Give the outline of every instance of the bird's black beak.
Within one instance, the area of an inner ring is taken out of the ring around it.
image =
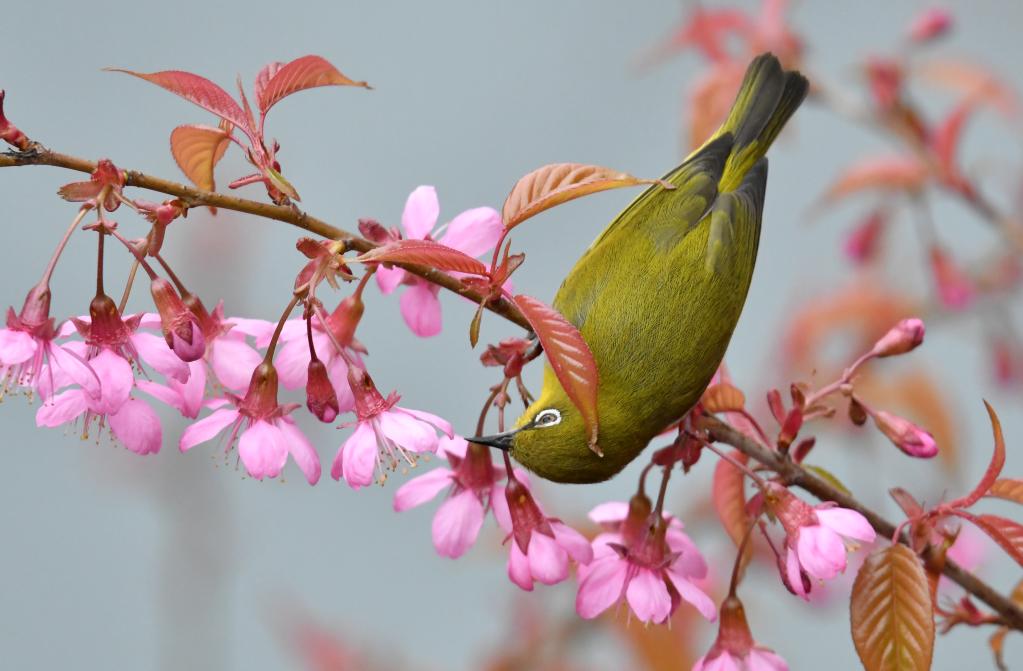
[[[496,448],[507,451],[513,446],[514,435],[521,429],[516,429],[488,436],[483,436],[471,437],[467,439],[470,442],[476,443]]]

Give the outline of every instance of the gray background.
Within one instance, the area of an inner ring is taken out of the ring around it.
[[[499,204],[515,179],[540,164],[559,161],[595,162],[651,177],[678,162],[683,89],[704,67],[692,54],[640,77],[629,64],[678,19],[678,2],[567,2],[321,3],[298,7],[258,0],[246,3],[118,3],[96,0],[86,3],[6,2],[0,44],[0,86],[8,90],[7,113],[33,137],[71,154],[112,157],[119,165],[179,179],[165,141],[177,123],[212,121],[210,115],[149,85],[98,69],[105,66],[196,71],[226,86],[240,72],[248,83],[263,63],[317,52],[377,90],[318,90],[291,98],[273,110],[268,132],[282,140],[284,172],[301,191],[308,211],[348,228],[362,215],[396,224],[406,195],[420,183],[437,185],[445,219],[471,206]],[[469,556],[455,563],[435,557],[430,542],[431,506],[398,516],[389,509],[396,483],[355,493],[327,478],[311,489],[291,465],[283,482],[258,483],[225,466],[211,444],[183,456],[172,445],[182,423],[168,416],[168,444],[159,456],[141,458],[108,444],[34,428],[33,412],[21,397],[8,397],[0,410],[6,475],[0,495],[0,668],[293,668],[296,664],[275,633],[289,608],[305,608],[354,643],[435,669],[475,669],[485,650],[516,635],[510,615],[519,591],[506,580],[497,534],[490,528]],[[786,309],[849,276],[837,242],[860,210],[850,206],[810,223],[806,208],[841,166],[881,145],[877,137],[809,106],[798,114],[796,128],[774,152],[758,273],[728,357],[736,378],[751,391],[782,383],[773,364]],[[276,319],[301,260],[293,250],[294,229],[225,212],[214,221],[198,211],[173,226],[168,255],[210,303],[223,296],[231,313]],[[382,388],[398,388],[408,405],[436,411],[467,431],[493,375],[477,364],[464,332],[471,308],[445,296],[445,332],[439,338],[419,342],[402,325],[396,300],[380,300],[373,289],[361,337],[371,346],[370,370]],[[968,455],[951,493],[977,478],[990,452],[990,435],[979,399],[983,394],[1000,409],[1010,445],[1007,474],[1022,472],[1015,446],[1023,432],[1019,395],[989,389],[981,332],[974,320],[956,320],[932,329],[918,359],[929,363],[955,399]],[[52,196],[58,186],[77,177],[47,167],[2,173],[4,301],[19,306],[75,209]],[[775,580],[761,577],[744,590],[756,635],[799,668],[856,666],[840,599],[824,615],[784,595]],[[851,84],[854,62],[867,51],[893,46],[918,3],[806,3],[794,11],[814,68]],[[571,204],[524,226],[513,238],[529,259],[515,279],[520,290],[548,299],[579,253],[632,194],[618,191]],[[909,484],[934,498],[942,492],[938,465],[909,461],[888,447],[843,446],[837,438],[817,458],[845,475],[867,500],[892,512],[878,485]],[[956,35],[941,48],[991,64],[1019,88],[1019,4],[962,3]],[[83,312],[94,280],[93,239],[78,235],[55,276],[55,314]],[[549,507],[571,517],[603,498],[628,496],[636,469],[600,488],[545,488]],[[958,207],[938,203],[938,228],[968,258],[991,242],[990,233]],[[991,115],[970,127],[968,157],[1014,159],[1019,144],[1004,141],[1004,125]],[[953,670],[972,658],[989,665],[980,634],[958,633],[939,641],[936,668]],[[893,280],[921,287],[924,273],[907,235],[893,261]],[[680,511],[707,485],[709,463],[670,494]],[[693,532],[723,572],[731,560],[709,524]],[[1014,564],[990,561],[993,584],[1008,589],[1020,573]],[[562,586],[541,596],[550,609],[570,609],[573,586]],[[315,436],[327,465],[343,434],[323,428]],[[222,185],[245,169],[235,148],[218,170]],[[514,331],[489,317],[483,338],[494,340]],[[143,231],[131,215],[118,213],[127,231]],[[1009,638],[1010,661],[1023,656],[1023,644]]]

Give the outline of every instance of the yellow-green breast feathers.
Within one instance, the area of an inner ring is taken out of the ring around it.
[[[605,456],[600,458],[588,449],[584,424],[549,368],[545,372],[542,394],[518,422],[522,430],[515,434],[512,453],[517,460],[543,477],[563,482],[595,482],[611,477],[638,455],[655,435],[685,414],[696,402],[720,363],[743,306],[756,260],[767,174],[766,151],[806,94],[807,81],[797,72],[784,72],[773,55],[762,55],[751,63],[733,108],[720,130],[664,179],[677,187],[671,190],[657,184],[644,192],[610,224],[570,272],[554,299],[554,307],[579,328],[594,355],[601,379],[598,390],[599,442]],[[550,407],[558,410],[559,422],[531,426],[537,414]]]

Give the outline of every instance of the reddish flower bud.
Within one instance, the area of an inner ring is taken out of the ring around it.
[[[874,100],[878,107],[883,110],[889,110],[894,107],[899,100],[903,81],[903,74],[902,67],[893,60],[876,57],[871,57],[866,66],[866,72],[871,93]]]
[[[973,284],[970,279],[940,247],[934,246],[931,250],[931,268],[937,287],[939,297],[943,305],[949,309],[958,310],[964,309],[971,303],[974,296]]]
[[[769,408],[776,421],[780,424],[784,422],[786,415],[781,397],[780,391],[776,389],[771,389],[767,394],[767,400]]]
[[[803,412],[801,406],[795,406],[790,411],[783,422],[777,441],[778,447],[781,452],[787,451],[792,442],[798,434],[803,422]]]
[[[264,419],[275,416],[287,409],[278,405],[278,388],[279,384],[278,373],[272,363],[263,360],[253,371],[248,388],[244,397],[239,404],[239,411],[249,417],[255,417]]]
[[[877,426],[899,449],[911,456],[921,458],[933,458],[938,452],[938,448],[932,435],[908,420],[884,411],[874,411],[872,415]]]
[[[341,346],[352,346],[355,341],[355,333],[364,311],[364,304],[356,293],[345,298],[330,315],[328,319],[333,335]]]
[[[328,376],[326,367],[321,360],[314,358],[309,363],[306,389],[307,399],[307,409],[321,421],[327,423],[332,423],[339,413],[339,404],[336,392]]]
[[[934,7],[926,10],[919,14],[911,23],[908,30],[908,39],[919,43],[933,40],[947,33],[952,25],[952,17],[950,13],[940,8]]]
[[[185,305],[172,285],[164,278],[155,278],[151,284],[151,292],[158,312],[161,318],[161,326],[166,342],[179,358],[186,362],[196,361],[205,355],[205,339],[197,318]]]
[[[549,523],[536,503],[527,487],[513,477],[510,477],[506,486],[505,493],[512,525],[512,536],[522,552],[527,554],[530,538],[534,529],[539,529],[553,536]]]
[[[13,124],[4,116],[3,103],[5,94],[4,90],[0,89],[0,139],[22,151],[28,150],[30,143],[29,139]]]
[[[866,219],[859,223],[846,238],[843,245],[843,251],[853,262],[859,265],[866,263],[875,257],[878,250],[882,232],[886,223],[886,216],[880,211],[874,211],[869,214]]]
[[[925,331],[924,323],[917,317],[902,320],[892,328],[881,338],[875,344],[871,351],[872,356],[885,357],[902,354],[913,350],[923,342]]]

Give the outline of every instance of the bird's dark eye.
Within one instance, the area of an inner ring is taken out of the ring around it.
[[[557,409],[551,408],[542,411],[536,415],[533,424],[537,427],[549,427],[558,424],[562,420],[561,413]]]

